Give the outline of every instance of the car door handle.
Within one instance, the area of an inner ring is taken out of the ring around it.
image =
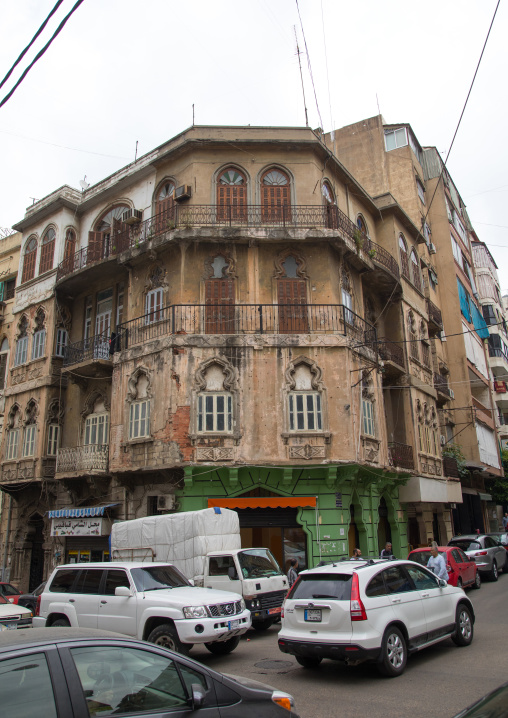
[[[73,598],[69,599],[70,604],[71,603],[74,603],[75,601],[75,599],[71,599]]]
[[[401,598],[392,598],[391,601],[393,603],[399,603],[401,602]]]
[[[422,592],[421,594],[422,598],[427,598],[429,597],[429,593],[427,592]]]
[[[107,601],[105,600],[101,600],[100,603],[103,604],[107,604]]]

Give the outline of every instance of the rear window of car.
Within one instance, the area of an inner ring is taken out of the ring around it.
[[[453,546],[457,546],[466,552],[466,551],[470,550],[470,551],[482,549],[480,543],[476,541],[468,539],[459,539],[457,540],[450,541],[448,545]]]
[[[288,595],[288,598],[295,599],[317,599],[350,600],[351,596],[351,590],[352,574],[301,574]]]
[[[66,593],[70,592],[77,574],[77,570],[72,569],[70,570],[59,570],[55,575],[49,587],[49,592],[59,592]]]

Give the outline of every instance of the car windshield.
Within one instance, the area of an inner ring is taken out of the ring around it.
[[[430,550],[428,551],[422,551],[414,552],[409,555],[408,560],[410,560],[420,564],[420,565],[427,566],[431,554]],[[438,551],[439,555],[445,555],[445,551]],[[445,558],[446,560],[446,555]]]
[[[351,592],[352,574],[301,574],[288,595],[289,599],[319,599],[350,600],[351,596]]]
[[[167,566],[150,566],[139,568],[131,569],[131,574],[138,591],[151,591],[192,585],[174,566],[169,565]]]
[[[276,561],[268,549],[260,548],[242,551],[238,554],[238,558],[242,574],[244,578],[257,578],[269,576],[280,575],[281,571]]]
[[[450,541],[448,545],[452,546],[456,546],[465,551],[475,551],[481,549],[481,544],[476,541],[468,539],[458,539]]]
[[[10,584],[0,584],[0,594],[2,594],[5,596],[11,596],[20,595],[20,591]]]

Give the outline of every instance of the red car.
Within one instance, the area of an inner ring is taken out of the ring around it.
[[[0,582],[0,595],[6,598],[9,602],[13,604],[17,604],[19,597],[23,594],[19,590],[9,583],[4,582]]]
[[[478,589],[481,587],[481,579],[475,561],[465,554],[460,548],[452,546],[440,546],[438,549],[439,554],[443,556],[447,565],[447,569],[449,576],[448,583],[451,585],[464,588],[471,587]],[[431,555],[430,548],[418,548],[409,553],[408,559],[420,564],[426,566]]]

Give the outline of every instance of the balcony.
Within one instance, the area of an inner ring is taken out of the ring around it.
[[[429,335],[433,336],[440,333],[443,329],[442,314],[438,307],[427,298],[426,301],[429,318],[428,328],[429,330]]]
[[[253,334],[266,335],[309,334],[340,334],[350,338],[360,346],[369,348],[375,351],[377,345],[375,328],[344,305],[294,304],[251,304],[243,305],[221,304],[207,304],[205,305],[170,305],[119,325],[113,350],[118,351],[137,345],[172,335],[238,335]]]
[[[56,478],[64,478],[70,475],[76,476],[93,474],[98,475],[104,474],[108,472],[108,467],[109,449],[108,445],[98,445],[93,444],[71,448],[62,448],[58,450],[56,466]]]
[[[480,401],[476,397],[472,396],[472,402],[475,414],[478,419],[488,425],[490,428],[494,428],[493,414],[490,408],[485,405]]]
[[[403,346],[386,338],[380,338],[378,341],[378,349],[379,357],[383,360],[384,364],[382,371],[382,376],[383,384],[388,385],[393,381],[398,379],[405,371],[405,366]]]
[[[500,376],[505,376],[508,372],[508,357],[504,353],[502,349],[498,347],[493,347],[491,341],[492,335],[489,341],[489,365],[495,377]]]
[[[388,447],[389,455],[391,462],[394,466],[404,468],[412,471],[414,468],[413,447],[411,446],[396,442],[389,442]]]
[[[79,342],[70,344],[65,348],[62,371],[63,373],[71,366],[75,368],[79,367],[80,374],[87,377],[100,375],[105,376],[110,375],[112,371],[112,364],[110,352],[110,339],[103,335],[98,335]]]
[[[438,406],[442,405],[446,402],[453,398],[452,391],[448,388],[448,383],[445,377],[441,374],[434,372],[433,376],[434,380],[434,387],[437,391],[437,402]]]
[[[275,207],[267,207],[263,205],[220,206],[212,205],[174,205],[172,208],[149,219],[134,225],[120,224],[116,231],[96,237],[92,246],[85,247],[59,264],[57,271],[57,281],[86,268],[118,255],[127,250],[141,248],[157,238],[162,238],[175,229],[205,228],[222,229],[234,228],[250,230],[257,229],[284,229],[288,230],[303,229],[320,229],[333,230],[344,240],[351,253],[368,255],[375,266],[390,274],[393,280],[399,281],[400,273],[397,260],[386,250],[372,241],[335,205],[302,205]]]
[[[443,459],[443,473],[445,477],[454,478],[460,478],[457,461],[454,457],[444,456]]]

